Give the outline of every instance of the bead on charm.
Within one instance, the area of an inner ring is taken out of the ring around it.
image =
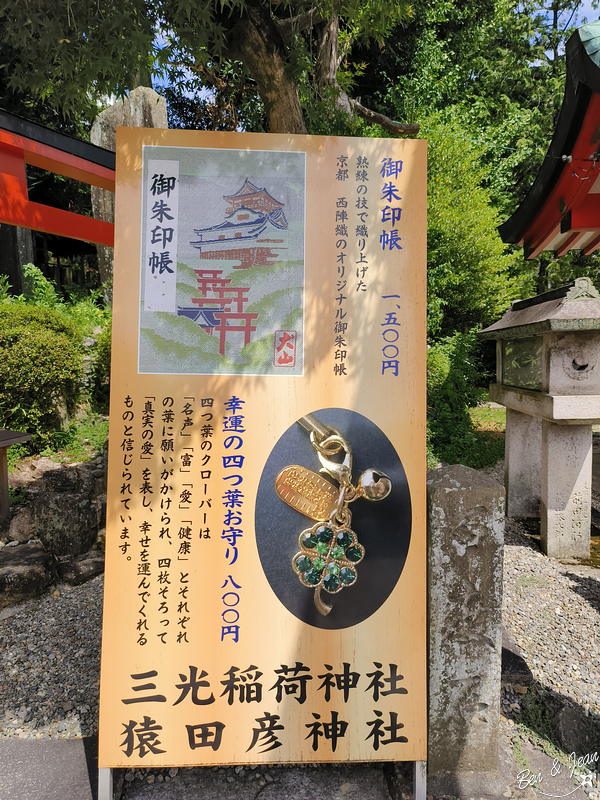
[[[384,499],[388,496],[392,489],[391,481],[385,473],[372,469],[368,469],[360,475],[358,483],[359,490],[366,499],[376,501]]]

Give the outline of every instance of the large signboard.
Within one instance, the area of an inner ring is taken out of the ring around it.
[[[100,766],[167,766],[238,763],[424,760],[426,753],[425,324],[426,178],[425,143],[421,141],[118,129],[110,452],[100,723]]]

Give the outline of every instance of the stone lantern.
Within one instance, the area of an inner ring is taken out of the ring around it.
[[[541,517],[541,545],[547,554],[556,558],[588,558],[590,546],[592,457],[592,425],[600,422],[600,295],[588,278],[577,278],[574,284],[514,303],[501,319],[478,334],[481,339],[496,339],[497,366],[496,383],[490,384],[490,399],[506,407],[505,483],[507,516],[520,518]]]

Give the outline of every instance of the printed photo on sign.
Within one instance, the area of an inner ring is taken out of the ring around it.
[[[198,374],[303,375],[305,176],[305,153],[162,147],[143,147],[143,180],[141,278],[138,372],[154,374]]]

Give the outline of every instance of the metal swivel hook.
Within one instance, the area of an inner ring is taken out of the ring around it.
[[[346,487],[351,485],[352,468],[352,455],[350,447],[346,440],[336,431],[320,442],[318,444],[311,433],[311,442],[317,451],[317,455],[322,466],[319,472],[324,472],[339,482],[342,487]],[[327,457],[330,454],[339,452],[343,449],[344,457],[341,462],[335,461]],[[337,447],[333,448],[329,445],[334,445]]]
[[[352,463],[352,452],[350,446],[343,436],[333,426],[324,426],[313,414],[308,414],[297,421],[310,435],[310,440],[317,453],[320,462],[322,466],[320,471],[325,473],[339,482],[343,486],[351,485]],[[331,457],[339,453],[343,451],[344,456],[342,461],[334,461]]]

